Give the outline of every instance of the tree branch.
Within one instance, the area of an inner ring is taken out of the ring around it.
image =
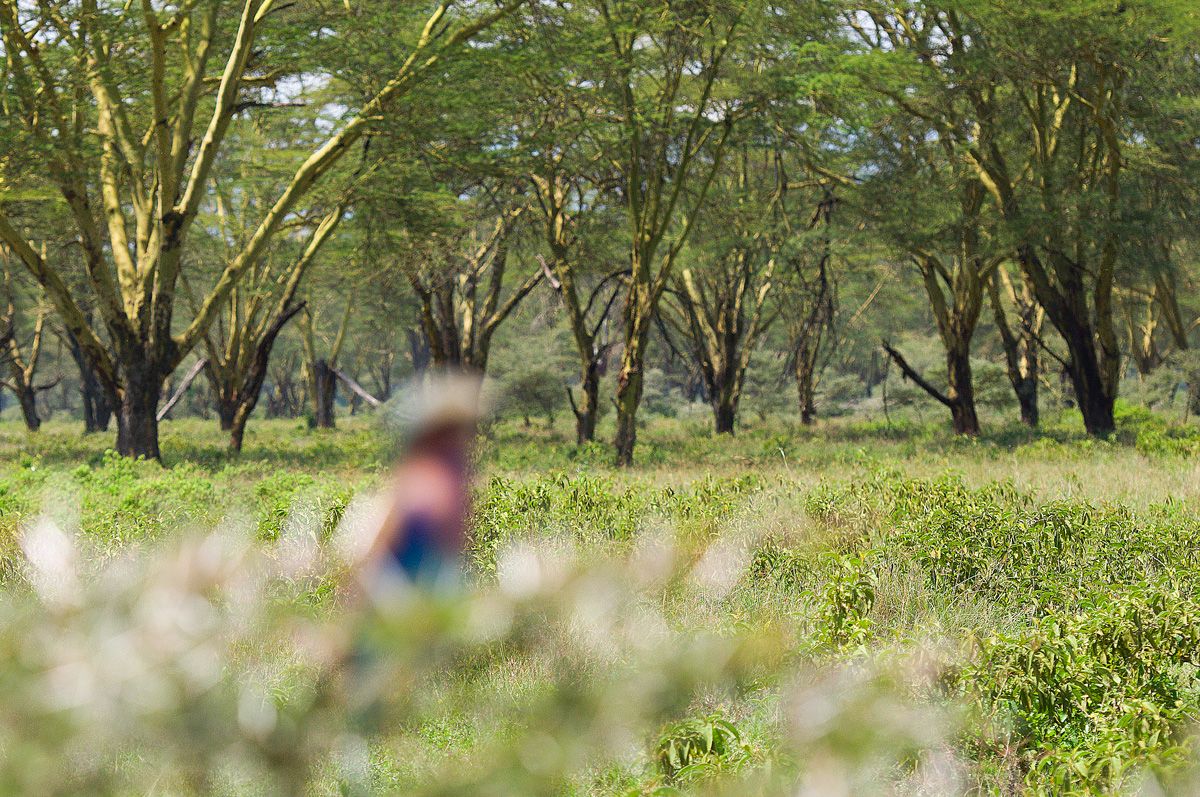
[[[885,340],[882,344],[883,349],[898,366],[905,377],[911,380],[919,387],[932,397],[947,407],[952,407],[953,403],[947,396],[925,379],[914,369],[910,366],[900,352],[894,348]]]

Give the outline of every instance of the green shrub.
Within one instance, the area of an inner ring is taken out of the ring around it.
[[[717,713],[687,719],[666,726],[657,744],[656,757],[660,770],[669,783],[684,785],[724,772],[736,772],[750,757],[750,747],[743,741],[737,726]]]

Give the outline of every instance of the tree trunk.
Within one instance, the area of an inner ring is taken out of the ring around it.
[[[736,397],[729,397],[723,396],[719,399],[713,401],[714,423],[715,433],[733,435],[735,430],[735,424],[737,409],[737,402]]]
[[[41,423],[41,419],[38,414],[36,403],[36,391],[32,385],[17,384],[13,386],[19,402],[26,428],[33,433],[39,430]]]
[[[241,452],[243,445],[246,426],[248,420],[253,409],[253,406],[242,405],[233,415],[229,429],[230,435],[229,447],[231,451],[237,452]]]
[[[294,418],[300,414],[303,404],[298,395],[298,391],[290,373],[296,368],[294,361],[285,364],[280,370],[276,371],[271,389],[267,393],[267,399],[266,418],[279,418],[283,417]]]
[[[637,434],[637,414],[644,388],[644,353],[649,334],[653,304],[650,286],[634,282],[630,286],[626,316],[624,342],[617,382],[616,400],[617,408],[617,429],[614,444],[616,466],[627,467],[633,464],[633,456]]]
[[[804,383],[797,382],[800,395],[801,419],[802,426],[811,426],[815,424],[816,417],[814,392],[811,381]]]
[[[231,398],[219,404],[222,429],[230,432],[230,449],[235,452],[241,452],[245,430],[249,418],[258,404],[267,375],[270,358],[273,347],[283,327],[306,306],[303,302],[286,310],[265,329],[255,348],[254,355],[236,390],[229,390]],[[330,373],[336,376],[336,372],[326,364]]]
[[[1084,321],[1059,325],[1059,330],[1066,342],[1069,354],[1069,375],[1086,431],[1092,436],[1106,437],[1115,431],[1115,420],[1114,416],[1115,394],[1106,388],[1105,381],[1097,355],[1095,343],[1090,324]]]
[[[737,412],[740,401],[741,383],[743,374],[738,367],[738,360],[741,354],[734,341],[729,340],[720,355],[723,361],[720,372],[713,370],[705,380],[710,405],[714,415],[714,429],[716,434],[734,435]]]
[[[599,407],[600,369],[598,361],[594,360],[584,365],[583,370],[580,397],[577,403],[568,391],[576,421],[576,437],[577,445],[581,445],[594,440]]]
[[[1016,380],[1013,384],[1019,406],[1022,423],[1031,428],[1037,428],[1040,422],[1039,397],[1040,358],[1038,337],[1040,333],[1042,322],[1042,312],[1030,296],[1020,310],[1022,329],[1016,353],[1017,361]]]
[[[1097,289],[1095,316],[1097,320],[1094,327],[1085,291],[1078,274],[1066,272],[1072,279],[1069,284],[1057,289],[1049,281],[1041,261],[1031,246],[1018,247],[1019,263],[1030,281],[1038,300],[1067,346],[1069,377],[1087,434],[1097,437],[1106,437],[1115,431],[1114,407],[1119,385],[1119,349],[1113,340],[1111,310],[1106,293]]]
[[[85,428],[85,433],[103,432],[108,430],[113,412],[113,406],[95,370],[83,351],[74,335],[68,332],[66,339],[68,349],[80,372],[80,387]]]
[[[1200,380],[1193,379],[1189,379],[1187,392],[1188,410],[1190,414],[1195,416],[1200,417]]]
[[[1158,306],[1152,294],[1142,308],[1126,307],[1126,318],[1130,357],[1138,373],[1139,379],[1144,380],[1164,361],[1159,349],[1157,338],[1158,319],[1156,311]],[[1136,309],[1141,309],[1143,313],[1141,320],[1136,314]]]
[[[910,380],[951,412],[953,429],[958,434],[974,436],[979,434],[980,430],[974,399],[972,376],[969,356],[970,336],[954,341],[955,345],[947,345],[946,358],[948,373],[948,390],[944,393],[926,379],[908,363],[901,353],[885,341],[882,347],[900,369],[904,378]]]
[[[112,405],[107,395],[89,368],[89,379],[85,380],[82,386],[85,433],[108,432],[113,412]]]
[[[633,464],[633,455],[636,443],[637,431],[637,411],[642,396],[643,380],[640,362],[635,365],[623,363],[616,396],[617,410],[617,429],[614,444],[616,456],[616,464],[620,467],[627,467]]]
[[[313,383],[315,394],[313,398],[314,406],[314,424],[316,428],[335,428],[335,405],[337,386],[337,379],[335,371],[327,360],[320,358],[313,365]]]
[[[811,302],[808,311],[791,333],[794,358],[793,372],[797,387],[802,425],[812,425],[815,421],[815,392],[823,334],[831,327],[834,310],[833,299],[828,272],[830,257],[826,239],[826,251],[819,262],[816,285],[807,301]]]
[[[118,430],[117,449],[122,456],[160,459],[159,434],[157,411],[164,381],[152,367],[130,367],[127,363],[123,368],[123,389],[120,397],[117,415]]]
[[[1036,377],[1021,380],[1014,388],[1019,406],[1021,423],[1030,428],[1035,429],[1039,426],[1040,420],[1038,392],[1038,382]]]
[[[953,427],[956,434],[972,436],[976,436],[981,432],[975,402],[968,341],[966,346],[954,347],[947,351],[948,390],[947,397],[950,401]]]
[[[85,428],[85,433],[108,432],[113,412],[112,407],[102,388],[93,376],[92,381],[83,383],[81,387]]]
[[[1038,346],[1043,317],[1041,309],[1033,298],[1031,286],[1026,282],[1021,293],[1017,292],[1005,271],[997,270],[988,281],[988,290],[994,318],[1004,348],[1007,375],[1018,402],[1021,422],[1031,428],[1036,428],[1040,421],[1038,401],[1040,368]],[[1017,312],[1021,328],[1015,333],[1009,326],[1000,291],[999,281],[1004,281]]]
[[[227,432],[232,430],[234,426],[234,421],[238,408],[237,400],[228,398],[224,395],[225,391],[221,390],[216,397],[217,412],[220,429]]]
[[[717,334],[712,340],[717,344],[706,350],[703,342],[696,343],[694,351],[700,378],[695,380],[706,396],[714,415],[714,430],[716,434],[734,434],[737,413],[745,371],[742,365],[744,352],[742,347],[754,345],[754,341],[747,340],[734,334]],[[730,319],[728,325],[735,328],[736,320]],[[699,327],[693,323],[693,328],[700,334]]]
[[[810,355],[806,345],[802,345],[796,356],[796,365],[794,373],[798,396],[802,425],[810,426],[815,423],[815,371],[816,359]]]

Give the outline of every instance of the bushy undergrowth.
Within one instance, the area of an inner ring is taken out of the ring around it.
[[[168,455],[168,466],[126,461],[52,434],[15,452],[0,476],[0,654],[0,789],[7,793],[124,794],[408,793],[413,794],[1097,794],[1159,788],[1190,794],[1200,691],[1199,515],[1193,495],[1175,496],[1163,486],[1189,480],[1188,447],[1193,434],[1150,416],[1127,419],[1123,440],[1095,443],[1064,435],[962,443],[922,428],[903,433],[851,425],[831,432],[829,447],[807,433],[752,432],[732,441],[699,440],[684,420],[663,428],[651,449],[695,455],[674,471],[653,459],[639,471],[617,472],[604,465],[599,452],[493,430],[483,455],[469,560],[473,586],[457,597],[410,598],[379,612],[348,601],[338,536],[361,519],[347,507],[379,481],[381,447],[363,430],[314,435],[288,426],[261,431],[261,451],[291,451],[288,464],[271,453],[230,458],[202,440]],[[1106,485],[1083,484],[1089,474],[1130,472],[1145,469],[1136,500],[1108,500]],[[1027,472],[1056,474],[1045,486],[1012,477]]]

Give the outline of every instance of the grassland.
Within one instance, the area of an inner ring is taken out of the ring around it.
[[[976,440],[957,440],[929,426],[836,423],[811,430],[775,423],[751,426],[732,439],[713,439],[701,420],[655,419],[642,431],[639,466],[617,471],[605,446],[575,448],[563,430],[499,424],[482,441],[469,595],[412,599],[392,614],[349,609],[340,597],[346,574],[329,551],[385,468],[387,450],[367,422],[349,418],[337,432],[314,432],[292,422],[256,423],[240,457],[229,457],[214,426],[190,420],[165,425],[164,467],[105,454],[109,441],[54,422],[32,437],[11,424],[0,426],[0,534],[5,589],[0,721],[0,789],[8,793],[796,794],[1193,792],[1193,728],[1200,702],[1195,666],[1200,645],[1200,434],[1132,410],[1112,442],[1087,441],[1069,419],[1036,434],[1013,427]],[[80,581],[64,599],[20,550],[41,519],[69,532],[79,561],[62,582]],[[268,563],[249,601],[241,578],[250,560]],[[48,699],[81,678],[93,687],[72,700]],[[198,540],[216,528],[228,547],[210,555]],[[126,646],[103,668],[91,659],[116,639]],[[311,543],[304,569],[289,565],[298,540]],[[148,605],[178,608],[166,627]],[[195,651],[215,662],[197,682]]]

